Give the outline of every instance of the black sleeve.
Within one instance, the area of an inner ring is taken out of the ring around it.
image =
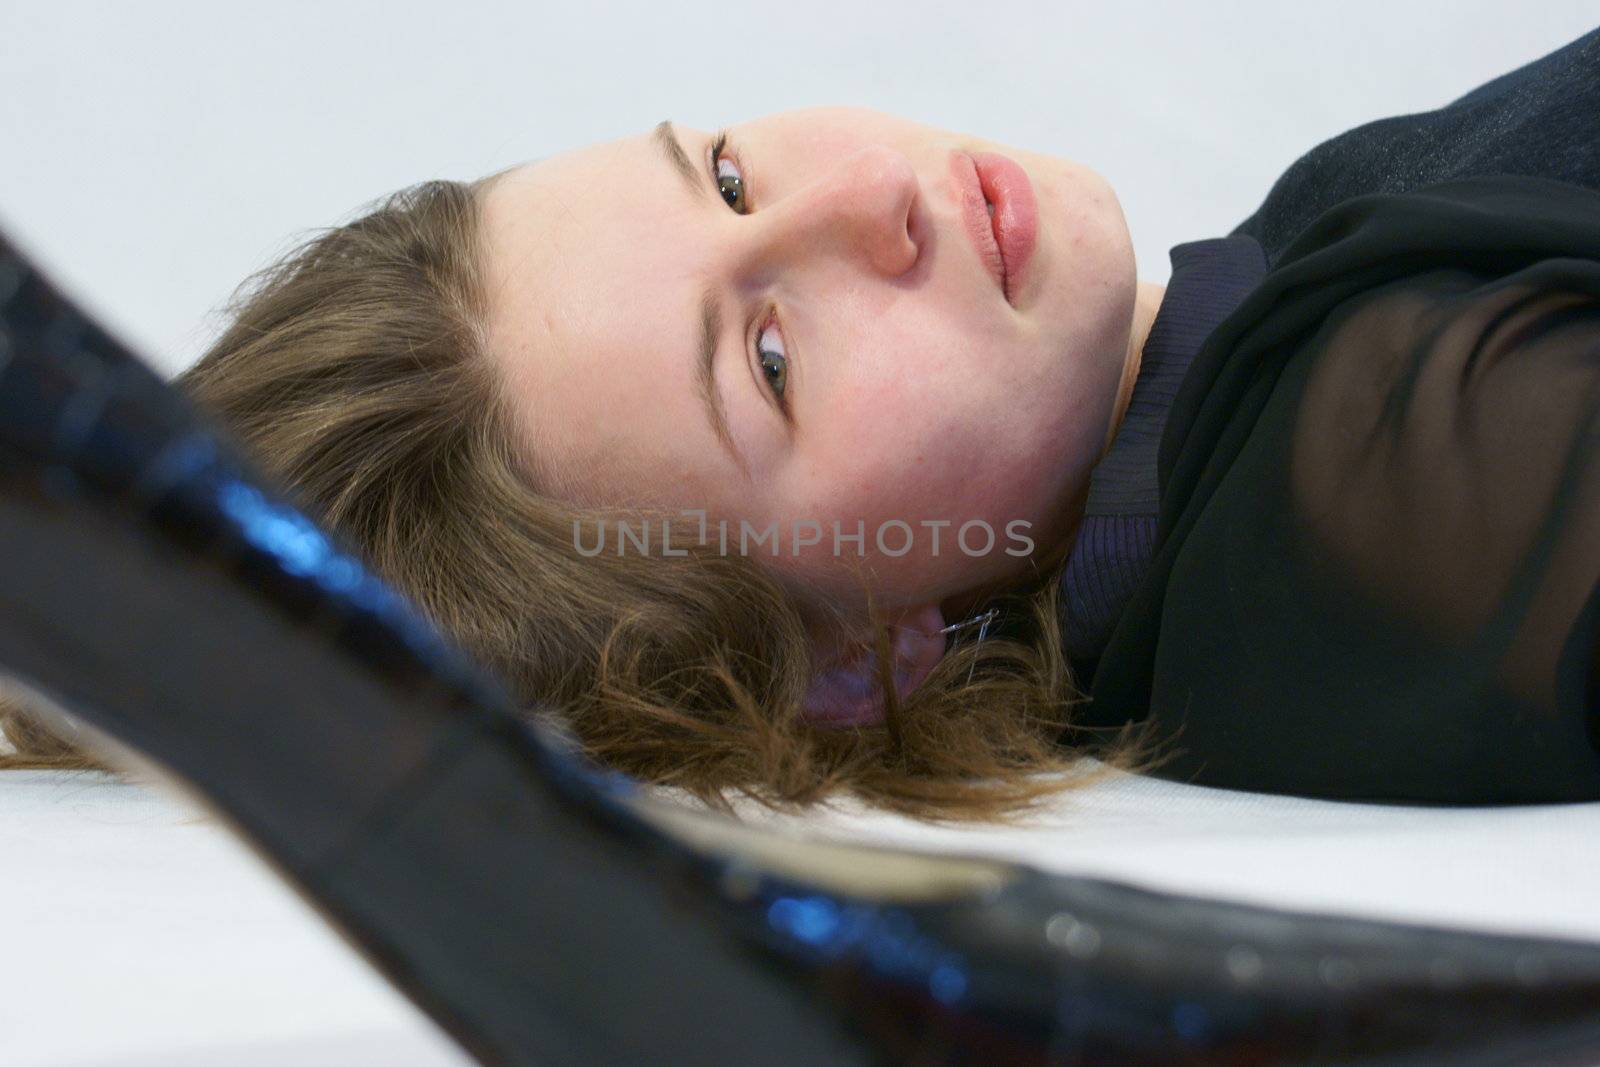
[[[1550,258],[1503,276],[1448,269],[1409,276],[1343,301],[1282,366],[1249,437],[1184,542],[1169,579],[1150,702],[1162,717],[1183,728],[1175,742],[1183,754],[1157,775],[1226,787],[1343,798],[1441,803],[1506,803],[1600,798],[1600,747],[1595,728],[1596,605],[1600,560],[1600,262]]]

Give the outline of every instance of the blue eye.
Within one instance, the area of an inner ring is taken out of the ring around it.
[[[747,194],[744,179],[736,161],[732,160],[737,172],[731,175],[721,173],[718,168],[728,147],[729,135],[725,129],[716,134],[709,152],[713,182],[717,191],[737,214],[749,214],[749,208],[745,202]],[[758,333],[756,351],[758,364],[786,420],[792,417],[786,397],[788,357],[781,347],[775,351],[761,348]],[[775,319],[769,317],[766,326],[775,323]]]

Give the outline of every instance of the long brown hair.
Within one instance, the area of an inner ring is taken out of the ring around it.
[[[529,457],[518,452],[508,397],[486,352],[481,197],[494,175],[476,182],[426,181],[391,194],[349,223],[315,231],[280,260],[245,279],[227,304],[231,326],[173,383],[235,438],[311,518],[340,534],[445,634],[501,678],[523,707],[557,708],[561,727],[596,761],[647,782],[676,787],[725,812],[732,792],[790,811],[846,790],[869,804],[929,820],[1003,820],[1111,770],[1134,772],[1155,766],[1144,732],[1124,729],[1101,741],[1074,730],[1071,709],[1082,700],[1064,653],[1057,621],[1061,552],[990,602],[1004,611],[999,629],[982,642],[961,641],[903,702],[894,697],[888,631],[875,615],[864,633],[828,604],[807,602],[746,556],[721,554],[685,538],[676,556],[574,552],[574,523],[649,519],[648,511],[577,509],[539,490]],[[870,647],[888,698],[883,726],[842,730],[808,725],[798,709],[813,667],[808,620],[818,619]],[[104,767],[100,757],[48,730],[21,691],[0,692],[0,726],[17,751],[0,756],[0,766]]]

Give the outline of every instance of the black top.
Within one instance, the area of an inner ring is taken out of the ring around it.
[[[1209,785],[1348,799],[1474,804],[1600,799],[1600,716],[1594,691],[1600,568],[1600,153],[1600,30],[1433,113],[1369,124],[1313,151],[1278,182],[1261,210],[1230,236],[1246,244],[1192,243],[1211,252],[1260,246],[1272,269],[1203,340],[1165,413],[1156,462],[1160,501],[1149,558],[1092,670],[1091,703],[1077,710],[1080,724],[1102,728],[1151,715],[1177,757],[1154,774]],[[1494,140],[1467,134],[1469,116],[1523,142],[1517,170],[1344,197],[1283,241],[1286,221],[1306,212],[1283,192],[1385,184],[1394,174],[1425,178],[1464,158],[1433,136],[1403,136],[1399,125],[1448,130],[1481,149]],[[1573,95],[1597,96],[1581,147],[1571,137]],[[1228,297],[1216,291],[1185,308],[1226,307]],[[1307,176],[1313,157],[1329,176]]]

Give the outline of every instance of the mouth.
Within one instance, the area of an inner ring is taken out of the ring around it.
[[[1004,285],[1008,300],[1014,303],[1013,296],[1023,291],[1030,275],[1039,233],[1039,214],[1037,198],[1032,182],[1024,167],[1005,155],[993,152],[977,152],[971,156],[985,202],[989,205],[991,233],[1000,250],[1003,266]]]
[[[952,154],[951,166],[955,179],[955,186],[960,202],[963,227],[981,263],[1004,298],[1010,303],[1005,265],[993,218],[997,206],[985,196],[976,166],[971,156],[964,152],[958,151]]]

